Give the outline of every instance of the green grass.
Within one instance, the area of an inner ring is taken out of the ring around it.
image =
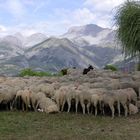
[[[124,117],[115,117],[115,119],[111,119],[110,117],[101,117],[99,116],[95,118],[93,115],[72,114],[72,113],[49,114],[33,112],[0,112],[0,140],[139,140],[140,138],[140,132],[139,134],[140,126],[140,114],[138,114],[134,116],[130,116],[126,118]]]
[[[41,77],[45,76],[49,77],[52,76],[50,77],[55,76],[62,76],[62,73],[58,72],[59,73],[54,74],[50,72],[40,72],[42,71],[38,72],[40,71],[35,71],[30,68],[25,69],[21,70],[21,73],[20,71],[19,76],[23,77],[26,76],[36,76]]]

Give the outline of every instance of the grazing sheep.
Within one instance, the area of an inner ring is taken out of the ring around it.
[[[10,86],[5,85],[1,85],[0,92],[0,103],[7,104],[7,106],[9,102],[10,106],[10,110],[14,109],[13,108],[13,105],[14,101],[13,103],[16,93],[17,87],[14,88]]]
[[[129,115],[132,115],[138,113],[138,107],[130,103],[129,102],[129,107],[128,105],[129,111]]]
[[[59,88],[61,89],[56,90],[54,96],[51,98],[56,101],[56,103],[58,106],[60,111],[63,111],[65,102],[66,102],[65,95],[67,92],[66,93],[67,90],[63,87]]]
[[[125,89],[121,89],[124,91],[123,94],[127,95],[127,99],[129,103],[134,102],[135,106],[137,102],[137,95],[133,88],[127,88]]]
[[[88,115],[89,113],[89,108],[91,104],[91,95],[88,90],[84,89],[82,89],[80,93],[81,94],[78,94],[79,101],[83,110],[83,114],[85,114],[85,110],[87,107]]]
[[[103,100],[103,96],[105,92],[106,94],[106,89],[100,88],[96,88],[98,89],[92,89],[89,91],[91,94],[91,105],[93,105],[95,109],[95,116],[97,116],[97,105],[99,104],[101,110],[101,103]],[[93,111],[93,110],[92,109],[92,111]]]
[[[22,108],[23,112],[25,109],[27,112],[28,108],[32,107],[30,105],[30,99],[31,91],[28,89],[24,89],[26,90],[21,90],[17,91],[16,98],[15,99],[16,101],[18,97],[21,97],[22,101]],[[24,109],[24,103],[26,107]]]
[[[127,109],[128,102],[128,98],[126,92],[126,90],[124,89],[121,89],[117,90],[111,90],[110,93],[114,95],[114,97],[117,102],[118,115],[120,116],[120,112],[121,114],[120,109],[120,103],[123,107],[125,112],[125,117],[127,117],[128,113],[128,107]]]
[[[114,106],[116,102],[116,100],[113,94],[109,93],[105,93],[104,95],[103,93],[102,101],[103,115],[104,113],[104,106],[107,106],[105,105],[109,106],[110,109],[112,113],[112,118],[114,118],[115,109]]]
[[[40,84],[39,87],[41,92],[45,93],[46,97],[50,97],[49,98],[53,97],[55,90],[53,85],[51,84]]]

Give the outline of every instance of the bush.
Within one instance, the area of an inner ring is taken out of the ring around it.
[[[59,76],[63,75],[60,73],[52,74],[54,73],[46,72],[42,72],[34,71],[30,68],[25,69],[21,70],[20,74],[18,75],[22,77],[25,76],[40,76],[38,77],[47,76]]]
[[[106,70],[110,70],[115,71],[119,70],[114,66],[112,65],[107,65],[103,68]]]

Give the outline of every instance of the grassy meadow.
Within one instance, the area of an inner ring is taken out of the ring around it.
[[[95,118],[94,115],[86,115],[70,113],[48,114],[36,112],[0,112],[0,140],[139,140],[140,138],[140,113],[136,115],[125,118],[124,116],[119,118],[120,117],[115,117],[115,119],[111,119],[111,117],[107,116],[99,116]]]

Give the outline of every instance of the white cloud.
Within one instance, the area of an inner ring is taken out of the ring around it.
[[[1,25],[0,26],[0,33],[8,31],[7,30],[7,28],[5,26]]]
[[[84,9],[77,9],[77,10],[73,12],[73,16],[76,23],[81,24],[87,24],[93,22],[93,19],[94,21],[96,17],[93,12],[92,12],[88,9],[86,8],[82,8]]]
[[[108,11],[112,10],[112,9],[126,1],[127,0],[102,0],[104,1],[96,0],[85,0],[84,4],[85,6],[89,6],[94,8],[94,10],[104,11]]]

